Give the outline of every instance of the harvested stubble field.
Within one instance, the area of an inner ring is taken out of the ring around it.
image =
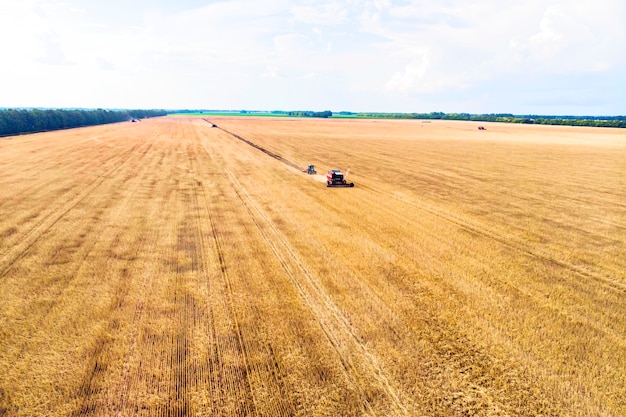
[[[623,130],[487,124],[487,131],[478,131],[476,123],[454,122],[214,118],[217,129],[201,118],[163,118],[146,121],[0,139],[0,416],[210,416],[258,415],[345,416],[621,416],[626,415],[626,135]],[[320,172],[332,168],[351,169],[352,189],[332,189],[289,166],[313,163]]]

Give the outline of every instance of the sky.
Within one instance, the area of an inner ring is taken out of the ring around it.
[[[269,110],[294,110],[374,112],[447,112],[561,115],[626,115],[626,0],[313,0],[222,0],[0,0],[0,107],[50,107]]]

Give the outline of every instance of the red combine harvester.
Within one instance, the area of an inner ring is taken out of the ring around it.
[[[328,171],[327,178],[327,187],[354,187],[354,183],[348,183],[346,180],[347,174],[349,173],[349,169],[345,176],[343,174],[340,170],[333,169],[333,170]]]

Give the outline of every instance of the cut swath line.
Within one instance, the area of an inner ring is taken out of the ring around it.
[[[299,171],[303,171],[303,168],[291,161],[274,152],[271,151],[249,140],[242,137],[223,128],[218,128],[233,137],[251,146],[252,147],[257,149],[275,159]],[[205,119],[208,123],[212,123]]]

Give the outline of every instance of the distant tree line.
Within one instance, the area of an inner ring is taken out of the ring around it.
[[[56,130],[113,123],[145,118],[163,116],[167,113],[163,110],[106,110],[102,109],[92,110],[74,110],[48,109],[44,110],[36,109],[31,110],[19,109],[0,110],[0,136],[5,136]]]
[[[372,118],[407,119],[418,119],[431,120],[435,119],[448,120],[458,120],[531,124],[556,125],[581,126],[606,127],[626,128],[626,116],[567,116],[523,115],[515,115],[506,113],[492,114],[447,113],[439,112],[431,112],[429,113],[357,113],[357,117]]]
[[[289,111],[275,110],[270,112],[270,114],[279,116],[302,117],[307,117],[328,118],[333,116],[333,112],[328,110],[319,112],[309,111]],[[251,113],[250,111],[245,113]]]
[[[325,111],[318,112],[308,111],[290,111],[286,113],[290,116],[297,117],[310,117],[325,118],[332,117],[333,113],[331,111],[327,110]]]
[[[272,115],[279,116],[302,117],[309,117],[328,118],[333,116],[333,112],[328,110],[319,112],[309,111],[292,111],[274,110],[268,113]],[[258,113],[269,114],[264,112],[260,112],[248,111],[243,110],[239,113],[244,114],[251,114]]]
[[[339,111],[334,116],[343,117],[389,119],[454,120],[530,124],[580,126],[603,127],[626,128],[626,116],[573,116],[551,115],[515,115],[508,113],[474,114],[466,113],[447,113],[441,112],[419,113],[367,113],[344,111]],[[293,111],[275,110],[270,112],[243,110],[239,111],[228,110],[234,114],[249,115],[268,115],[298,117],[317,117],[326,118],[333,117],[333,112],[328,110],[319,112],[309,111]],[[177,113],[212,112],[205,110],[181,110]]]

